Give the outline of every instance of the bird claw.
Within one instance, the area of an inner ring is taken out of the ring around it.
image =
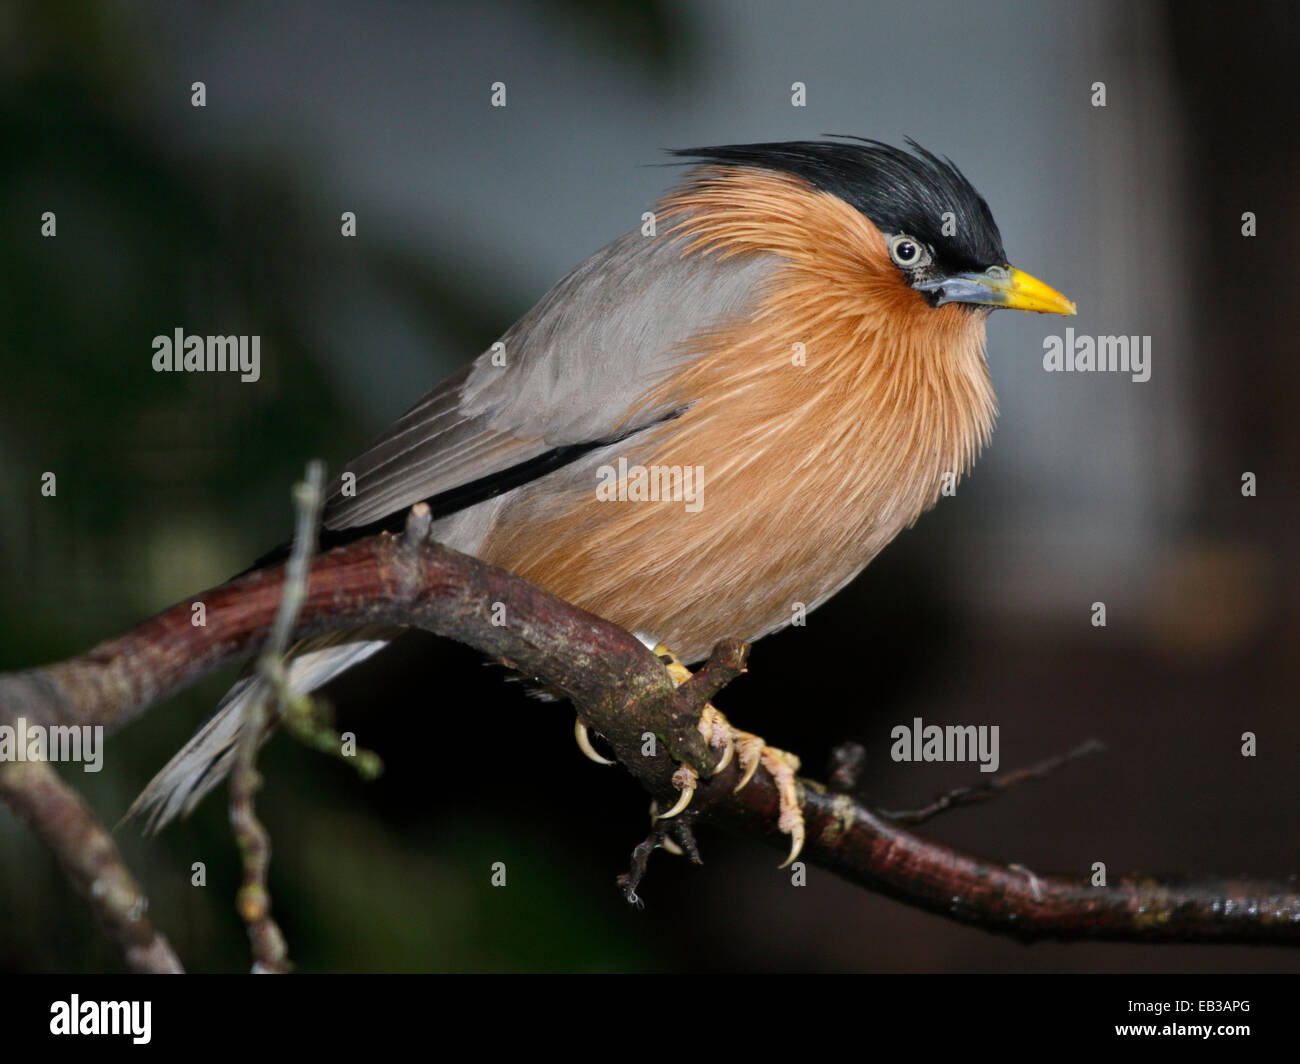
[[[752,780],[760,764],[769,772],[778,789],[780,814],[778,824],[779,830],[791,837],[791,848],[788,857],[779,867],[784,868],[792,864],[800,854],[806,838],[805,824],[803,819],[796,775],[800,767],[800,760],[796,755],[767,745],[762,738],[733,728],[733,739],[742,773],[742,777],[732,792],[737,794]]]
[[[711,773],[715,775],[722,772],[731,762],[735,753],[734,732],[724,716],[710,703],[706,703],[701,713],[698,729],[708,745],[714,749],[723,748],[722,756]]]
[[[698,774],[695,769],[688,765],[680,765],[672,777],[673,784],[680,792],[677,802],[667,811],[656,816],[658,820],[669,819],[678,815],[688,807],[694,795],[698,779]]]
[[[741,778],[732,793],[738,793],[747,786],[754,776],[762,760],[762,753],[766,745],[762,739],[748,733],[737,732],[734,733],[733,743],[738,749],[739,762],[742,772]]]
[[[732,793],[739,792],[751,782],[760,765],[767,769],[777,787],[779,798],[779,830],[791,837],[791,848],[788,857],[779,867],[784,868],[792,864],[800,854],[806,839],[806,832],[796,776],[801,764],[797,756],[767,745],[762,738],[733,727],[710,702],[702,710],[698,728],[710,748],[723,751],[712,775],[723,771],[735,756],[742,770],[741,778]],[[669,812],[659,815],[658,820],[674,816],[686,808],[694,794],[699,773],[683,764],[674,775],[673,781],[681,793],[677,802]],[[662,644],[653,651],[663,662],[675,685],[679,686],[691,676],[690,671]]]
[[[604,766],[611,766],[617,763],[613,760],[607,759],[597,752],[591,742],[587,726],[579,719],[575,719],[575,738],[581,751],[589,760]]]
[[[788,752],[764,745],[761,754],[761,760],[778,787],[780,813],[778,823],[779,830],[791,837],[791,847],[788,857],[778,868],[785,868],[793,864],[802,850],[806,837],[806,829],[800,802],[796,775],[801,765],[798,757]]]

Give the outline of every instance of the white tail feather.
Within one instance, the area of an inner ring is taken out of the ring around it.
[[[154,834],[178,816],[188,815],[207,794],[227,777],[233,768],[243,717],[253,686],[253,677],[247,675],[232,686],[211,716],[178,753],[159,771],[135,800],[123,819],[145,817],[145,830]],[[349,632],[345,637],[355,641],[340,643],[338,634],[306,641],[294,650],[288,664],[288,684],[295,693],[309,693],[386,646],[387,639],[359,639],[361,632]],[[269,728],[262,742],[272,733]]]

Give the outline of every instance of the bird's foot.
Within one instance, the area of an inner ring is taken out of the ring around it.
[[[748,785],[761,765],[772,777],[778,788],[780,814],[778,825],[781,832],[791,837],[791,852],[781,867],[787,867],[798,857],[805,840],[805,828],[796,778],[801,762],[794,754],[768,746],[762,738],[733,727],[710,702],[702,710],[699,729],[709,747],[719,752],[720,759],[713,772],[725,770],[734,755],[741,770],[741,778],[734,790],[738,792]],[[661,820],[675,816],[688,807],[698,781],[698,773],[690,765],[681,765],[674,774],[673,781],[679,792],[679,798],[672,808],[656,817]],[[653,652],[665,665],[675,685],[683,684],[692,674],[668,649],[659,644]]]
[[[612,766],[617,762],[601,755],[595,748],[591,742],[588,728],[580,718],[575,718],[575,738],[582,753],[590,760],[602,766]]]

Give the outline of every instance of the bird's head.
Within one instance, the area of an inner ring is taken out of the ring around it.
[[[815,190],[838,198],[871,222],[882,238],[871,251],[887,253],[895,278],[918,293],[931,308],[957,303],[976,311],[1002,308],[1075,315],[1075,304],[1044,283],[1008,263],[1000,235],[988,204],[952,162],[934,155],[909,140],[910,152],[876,141],[844,137],[838,140],[770,143],[687,149],[675,153],[721,172],[758,171],[793,176]]]

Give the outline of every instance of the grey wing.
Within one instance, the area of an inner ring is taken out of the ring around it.
[[[646,408],[630,423],[625,416],[676,365],[692,356],[692,339],[752,310],[775,261],[769,256],[722,261],[697,254],[683,260],[684,240],[673,236],[645,237],[635,230],[594,254],[551,289],[542,300],[475,361],[430,391],[343,471],[356,477],[350,495],[337,486],[325,509],[325,526],[334,531],[371,524],[428,498],[482,484],[482,498],[494,492],[493,480],[521,470],[523,480],[555,467],[547,461],[631,434],[671,415],[671,410]]]

